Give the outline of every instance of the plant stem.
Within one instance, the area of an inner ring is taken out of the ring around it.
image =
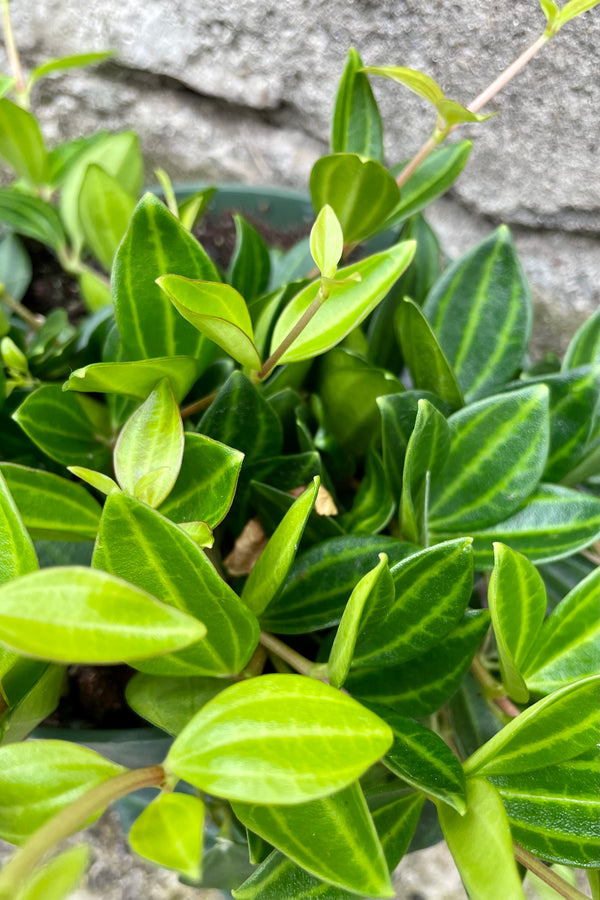
[[[0,298],[10,310],[17,315],[34,330],[39,330],[45,322],[45,317],[35,314],[5,291],[1,286],[0,288]]]
[[[122,773],[96,786],[61,810],[41,827],[22,848],[15,853],[0,874],[0,900],[10,900],[15,897],[26,879],[43,859],[48,852],[64,839],[81,828],[93,816],[117,799],[141,788],[150,787],[160,788],[165,784],[166,774],[162,766],[156,765]]]
[[[2,5],[3,25],[5,37],[7,54],[9,59],[9,62],[16,80],[15,87],[15,93],[25,99],[27,91],[20,61],[18,50],[14,36],[10,14],[9,4],[9,0],[2,0]]]
[[[265,631],[261,631],[260,638],[260,644],[268,650],[274,653],[283,660],[291,667],[301,674],[311,677],[315,677],[316,664],[312,662],[305,657],[298,653],[273,635]]]
[[[325,299],[321,288],[316,296],[299,320],[280,344],[264,363],[262,368],[258,375],[259,379],[264,379],[272,370],[277,364],[279,360],[300,334],[321,306]]]
[[[215,391],[189,404],[181,409],[180,412],[182,419],[184,419],[193,415],[197,412],[201,411],[209,407],[217,396],[218,391]]]
[[[471,666],[472,673],[482,688],[485,695],[491,698],[494,703],[508,716],[515,719],[522,712],[503,692],[503,687],[487,670],[478,656],[474,656]]]
[[[438,142],[431,135],[421,147],[414,156],[397,177],[396,181],[399,187],[403,186],[421,164],[438,145]]]
[[[528,851],[514,843],[513,847],[516,860],[551,887],[558,893],[567,900],[589,900],[589,898],[576,888],[569,884],[559,875],[539,860]]]

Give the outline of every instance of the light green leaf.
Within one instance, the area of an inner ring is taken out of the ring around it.
[[[225,690],[202,709],[175,740],[165,762],[167,770],[212,794],[241,802],[285,805],[303,802],[324,797],[349,785],[387,751],[393,738],[388,726],[350,697],[319,681],[301,676],[273,674],[239,683]]]
[[[94,313],[110,305],[111,301],[110,287],[105,277],[86,267],[80,274],[78,278],[78,285],[83,300],[87,308],[90,312]]]
[[[438,84],[431,78],[420,71],[409,68],[397,66],[367,66],[362,70],[369,74],[385,77],[403,85],[435,105],[439,101],[444,99],[444,93]]]
[[[214,346],[178,314],[174,306],[155,282],[162,274],[171,273],[193,279],[219,281],[217,271],[202,247],[156,197],[147,193],[138,203],[127,232],[116,255],[112,275],[112,288],[117,320],[125,354],[131,360],[169,356],[186,355],[197,359],[202,370],[212,358]]]
[[[332,153],[355,153],[382,163],[383,159],[383,131],[380,113],[367,77],[361,70],[363,66],[361,58],[355,48],[351,47],[348,52],[345,68],[339,83],[331,126],[330,148]]]
[[[0,189],[0,221],[6,224],[19,234],[30,237],[47,245],[58,252],[65,248],[66,242],[64,230],[57,211],[47,202],[39,198],[27,195],[19,190],[10,189]]]
[[[0,100],[0,154],[19,175],[35,185],[41,185],[45,182],[47,174],[47,155],[43,139],[37,122],[33,115],[15,103],[4,98]]]
[[[591,676],[569,685],[549,695],[524,711],[507,725],[469,758],[464,765],[467,774],[487,775],[520,773],[567,760],[578,755],[595,745],[598,727],[598,676]]]
[[[0,463],[0,470],[12,494],[22,519],[32,538],[38,540],[44,539],[63,540],[91,540],[95,538],[100,519],[101,509],[99,504],[85,489],[69,480],[45,471],[26,467],[11,463]]]
[[[531,642],[523,672],[528,688],[535,693],[550,693],[571,682],[600,672],[600,623],[598,619],[598,598],[600,586],[600,569],[597,568],[575,586],[555,608],[543,624],[536,640]]]
[[[200,880],[200,862],[202,854],[205,806],[201,798],[181,793],[163,793],[154,799],[142,812],[134,822],[128,834],[128,840],[131,847],[136,853],[158,865],[173,869],[194,881]]]
[[[270,843],[307,871],[330,884],[372,897],[394,897],[383,851],[364,797],[359,785],[355,782],[340,792],[325,798],[290,806],[270,806],[233,803],[233,811],[244,825]]]
[[[120,492],[118,484],[110,477],[94,470],[88,469],[84,467],[74,466],[67,466],[68,471],[102,493],[109,495],[114,492]]]
[[[484,114],[478,114],[473,112],[456,101],[449,100],[445,98],[434,103],[435,107],[443,120],[442,128],[445,134],[449,128],[464,123],[476,123],[483,122],[498,113]]]
[[[50,74],[73,68],[85,67],[100,63],[114,56],[114,51],[104,51],[102,52],[94,52],[67,56],[51,60],[33,69],[30,75],[28,88],[30,88],[40,79]]]
[[[12,90],[16,82],[16,78],[14,77],[4,75],[0,75],[0,97],[3,97]]]
[[[179,410],[169,379],[163,378],[140,407],[135,411],[122,428],[114,450],[114,464],[117,481],[124,491],[154,507],[159,506],[169,494],[177,479],[181,467],[184,445],[183,426]],[[154,472],[154,477],[142,486],[139,481]]]
[[[545,617],[546,605],[546,590],[541,576],[528,559],[501,543],[494,543],[495,562],[488,588],[488,599],[498,651],[503,683],[509,696],[519,703],[526,703],[529,698],[529,692],[523,677],[524,664],[530,656]]]
[[[253,227],[240,215],[233,215],[236,231],[236,241],[228,273],[228,279],[233,288],[249,303],[266,291],[268,286],[271,266],[268,248],[258,231]]]
[[[424,399],[419,399],[415,425],[408,443],[405,456],[400,505],[400,529],[404,537],[425,546],[429,545],[428,520],[429,490],[431,476],[443,468],[450,450],[451,438],[450,428],[444,416],[430,403]]]
[[[292,565],[309,516],[315,504],[321,479],[314,477],[313,482],[294,503],[272,535],[245,582],[241,597],[243,603],[259,617],[280,593]]]
[[[201,548],[212,548],[214,544],[214,537],[212,529],[205,522],[199,521],[194,522],[188,522],[178,523],[178,527],[194,540],[195,543]]]
[[[425,208],[436,198],[446,192],[459,176],[466,164],[472,148],[472,142],[464,140],[433,151],[409,178],[402,187],[400,200],[385,224],[385,228],[394,227]],[[403,163],[392,168],[393,175],[398,175],[408,163]],[[411,294],[415,300],[419,299]]]
[[[63,666],[49,664],[17,656],[7,651],[0,650],[0,667],[1,693],[5,700],[7,707],[0,716],[0,743],[8,744],[24,740],[30,733],[56,709],[63,693],[65,671]],[[7,671],[3,672],[4,666],[13,666]]]
[[[336,153],[319,158],[313,167],[310,178],[310,194],[316,212],[326,205],[331,206],[341,226],[345,244],[353,244],[359,242],[380,231],[382,225],[399,203],[400,191],[393,176],[380,163],[370,159],[364,159],[356,153]]]
[[[0,282],[3,286],[4,292],[17,301],[22,300],[31,282],[32,272],[32,265],[29,255],[22,242],[16,235],[9,232],[0,237]],[[2,332],[0,336],[7,334],[10,326],[7,324],[2,326]]]
[[[244,366],[258,371],[262,365],[259,353],[255,345],[252,324],[245,300],[234,288],[229,285],[212,282],[193,280],[175,275],[163,275],[156,280],[158,285],[167,295],[177,311],[200,332],[223,349]]]
[[[171,735],[176,736],[200,709],[211,699],[227,687],[233,684],[233,680],[222,678],[200,677],[172,677],[138,672],[128,683],[126,689],[127,703],[134,711],[157,727]]]
[[[384,553],[380,553],[377,566],[361,578],[353,590],[343,614],[331,649],[327,666],[329,681],[335,687],[340,688],[345,681],[350,668],[366,607],[375,609],[386,608],[393,602],[394,594],[393,582],[389,573],[388,558]]]
[[[258,643],[259,631],[258,622],[229,586],[218,574],[202,550],[176,525],[144,504],[123,494],[113,494],[106,500],[92,565],[123,578],[169,605],[198,617],[206,627],[206,633],[198,636],[198,643],[178,653],[139,663],[135,667],[152,674],[175,675],[224,675],[238,673],[248,662]]]
[[[415,252],[415,242],[407,241],[338,271],[339,278],[344,279],[358,273],[361,277],[361,282],[347,284],[335,290],[322,305],[299,336],[281,358],[279,363],[300,361],[321,354],[338,343],[370,313],[385,296],[410,262]],[[272,353],[296,324],[315,298],[319,290],[319,282],[314,282],[294,297],[280,315],[275,326],[271,344]]]
[[[448,806],[438,803],[438,813],[442,830],[469,896],[473,900],[526,900],[524,894],[513,853],[511,833],[509,823],[501,801],[495,788],[483,778],[467,779],[467,812],[462,816]]]
[[[88,846],[84,844],[79,844],[55,856],[31,876],[26,881],[22,889],[18,893],[16,900],[64,900],[79,883],[83,876],[89,864],[90,851]]]
[[[572,19],[581,15],[587,11],[597,6],[600,0],[570,0],[561,8],[558,20],[558,26],[557,30]]]
[[[552,25],[560,15],[560,10],[557,4],[552,0],[539,0],[541,6],[545,16],[549,24]]]
[[[449,418],[449,423],[453,432],[452,443],[445,467],[431,481],[429,519],[431,532],[461,531],[484,528],[505,519],[517,510],[536,488],[545,466],[548,449],[548,391],[542,384],[475,402]]]
[[[25,575],[0,587],[0,643],[20,654],[57,662],[99,664],[138,660],[185,647],[206,635],[206,627],[194,618],[157,600],[145,592],[120,579],[102,572],[81,567],[72,566],[45,569]]]
[[[110,272],[116,250],[126,230],[135,207],[135,199],[122,187],[118,181],[97,164],[90,164],[86,170],[81,186],[78,199],[78,214],[85,243],[106,271]]]
[[[0,748],[0,836],[11,843],[21,845],[39,828],[59,811],[94,786],[122,773],[124,769],[93,751],[75,743],[56,740],[34,740],[19,743],[9,744]]]
[[[600,308],[589,317],[577,331],[568,346],[562,365],[562,371],[567,371],[583,365],[591,365],[600,363]]]
[[[18,509],[3,475],[0,470],[0,585],[38,568],[38,562],[32,541],[26,530]]]
[[[209,187],[199,191],[195,192],[184,198],[179,204],[179,217],[182,224],[187,230],[191,232],[194,226],[206,210],[212,198],[217,191],[216,187]]]
[[[341,227],[336,215],[331,206],[325,204],[319,212],[310,234],[310,248],[312,257],[323,276],[333,278],[336,272],[338,264],[343,252],[344,239]]]
[[[197,361],[191,357],[181,356],[180,357],[140,360],[133,362],[108,362],[94,363],[75,370],[63,386],[63,390],[106,393],[113,393],[133,397],[139,400],[145,400],[159,380],[165,377],[169,378],[176,399],[180,404],[198,377],[199,369]]]
[[[501,227],[451,265],[433,287],[424,305],[424,311],[454,372],[466,400],[471,401],[488,395],[504,385],[518,370],[528,346],[532,323],[532,311],[530,291],[507,226]]]
[[[410,299],[404,298],[397,310],[395,321],[397,334],[404,358],[413,378],[416,387],[436,394],[453,409],[459,409],[464,403],[458,383],[450,365],[432,329],[420,308]]]

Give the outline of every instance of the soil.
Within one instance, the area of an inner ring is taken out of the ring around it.
[[[77,280],[72,276],[64,272],[54,255],[43,245],[29,239],[23,239],[24,243],[31,259],[33,276],[31,283],[21,302],[34,313],[46,315],[54,308],[63,307],[66,311],[70,321],[76,323],[88,312],[80,296]]]

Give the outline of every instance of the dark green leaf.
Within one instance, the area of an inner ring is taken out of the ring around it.
[[[501,725],[499,718],[491,710],[480,686],[470,672],[463,679],[456,694],[451,698],[449,706],[455,744],[462,758],[467,757],[473,753],[500,729]]]
[[[14,189],[0,189],[0,220],[18,233],[31,238],[47,245],[56,251],[63,250],[66,244],[66,240],[63,227],[57,211],[49,203],[36,197],[30,196]]]
[[[269,284],[270,266],[269,251],[263,239],[256,229],[240,215],[233,215],[236,229],[236,242],[228,273],[228,279],[230,283],[248,303],[265,292]]]
[[[283,490],[276,489],[270,485],[252,481],[250,485],[250,494],[253,506],[266,533],[271,534],[275,531],[279,523],[293,504],[294,500],[293,496]],[[343,535],[345,531],[337,521],[336,517],[320,515],[313,511],[310,515],[304,533],[303,544],[310,546],[318,542]]]
[[[409,440],[405,456],[400,504],[400,530],[404,537],[425,546],[429,546],[428,520],[429,490],[432,474],[439,472],[445,464],[451,446],[451,430],[445,418],[431,403],[424,399],[419,399],[415,424]]]
[[[347,56],[345,68],[339,83],[331,127],[330,145],[332,153],[355,153],[382,163],[383,159],[383,131],[380,113],[367,76],[361,71],[363,63],[356,49],[350,48]]]
[[[15,234],[7,233],[0,238],[0,281],[6,294],[20,302],[27,291],[31,280],[32,270],[31,260],[20,239]]]
[[[42,136],[37,121],[30,112],[3,97],[0,101],[0,154],[18,174],[35,185],[40,185],[45,182],[47,173],[47,155]]]
[[[393,514],[396,504],[394,497],[388,485],[383,464],[380,457],[373,449],[368,449],[366,457],[364,474],[350,510],[346,515],[340,516],[340,523],[348,533],[370,535],[381,531],[389,522]]]
[[[400,201],[385,223],[385,228],[391,228],[428,206],[433,200],[447,191],[460,175],[468,159],[473,142],[464,140],[439,149],[430,154],[405,183],[402,187]],[[393,168],[392,172],[397,176],[407,164],[402,164]]]
[[[157,865],[172,869],[195,881],[199,879],[203,840],[204,814],[205,810],[204,803],[200,798],[182,793],[163,793],[153,800],[133,823],[128,835],[129,844],[134,851]]]
[[[170,677],[162,675],[152,675],[139,672],[127,683],[126,696],[128,704],[136,713],[167,733],[174,736],[178,734],[198,711],[211,699],[234,682],[227,678],[195,677]]]
[[[600,309],[597,309],[576,332],[567,349],[561,369],[565,371],[584,365],[591,365],[600,363]]]

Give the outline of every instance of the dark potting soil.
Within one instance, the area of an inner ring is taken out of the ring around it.
[[[43,245],[29,239],[23,239],[32,264],[32,280],[21,302],[31,311],[45,316],[55,308],[63,307],[67,313],[70,321],[76,323],[86,314],[87,310],[81,298],[77,281],[74,277],[63,270],[55,256]]]
[[[127,704],[125,698],[125,687],[136,671],[125,665],[113,666],[96,666],[75,665],[68,667],[64,694],[57,709],[44,721],[43,726],[58,728],[94,729],[103,728],[134,728],[148,725]]]

